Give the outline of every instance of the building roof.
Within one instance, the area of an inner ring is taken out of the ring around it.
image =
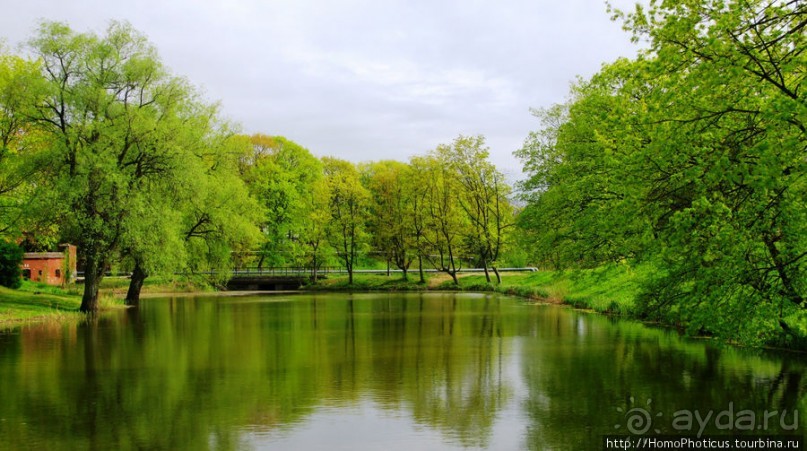
[[[64,254],[60,252],[42,252],[38,253],[23,253],[23,260],[38,259],[60,259],[64,258]]]

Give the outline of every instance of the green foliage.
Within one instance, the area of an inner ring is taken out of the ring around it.
[[[242,158],[239,165],[241,174],[250,191],[266,211],[261,222],[264,239],[256,266],[301,266],[306,264],[306,245],[301,241],[307,216],[306,200],[318,179],[322,178],[322,163],[311,154],[309,150],[283,137],[257,134],[250,137],[252,150]]]
[[[730,1],[678,2],[659,2],[630,14],[617,13],[637,39],[646,39],[650,48],[634,61],[621,60],[605,67],[598,75],[575,86],[569,103],[539,113],[544,129],[531,134],[520,154],[531,177],[525,184],[528,205],[518,220],[535,246],[534,260],[548,266],[590,267],[625,260],[651,263],[660,270],[645,280],[636,312],[644,317],[685,325],[690,334],[712,334],[750,344],[776,343],[798,333],[787,324],[804,314],[807,273],[807,238],[806,203],[807,101],[804,88],[807,57],[802,18],[806,7],[800,2],[779,3]]]
[[[23,259],[23,251],[19,246],[14,243],[0,241],[0,286],[11,288],[19,288],[22,282],[21,277],[21,266]]]
[[[103,35],[73,32],[66,24],[45,21],[28,44],[35,61],[0,54],[0,212],[0,232],[18,236],[21,231],[34,247],[62,240],[78,244],[86,279],[82,310],[97,310],[99,281],[113,263],[134,269],[138,283],[149,275],[188,269],[214,269],[225,275],[232,263],[231,252],[250,249],[257,238],[256,220],[262,210],[251,200],[238,174],[238,158],[246,152],[230,126],[218,118],[216,108],[201,101],[199,95],[184,79],[171,75],[145,37],[126,23],[112,22]]]
[[[29,126],[25,118],[32,113],[29,98],[40,96],[39,69],[37,63],[15,56],[6,54],[0,45],[0,235],[13,239],[18,238],[21,230],[32,230],[37,223],[28,219],[25,211],[31,207],[31,199],[37,196],[37,175],[41,172],[40,159],[46,148],[46,143],[42,139],[42,135]]]
[[[353,281],[353,271],[360,255],[365,252],[369,239],[366,229],[370,194],[365,187],[361,185],[359,172],[352,163],[334,158],[326,157],[323,161],[325,179],[329,196],[330,221],[328,225],[329,231],[329,241],[348,272],[350,281]]]
[[[417,192],[411,184],[411,167],[405,163],[394,161],[382,161],[367,164],[362,167],[362,182],[371,194],[368,227],[371,234],[375,255],[404,272],[404,278],[408,278],[407,271],[415,259],[417,244],[416,240],[417,234],[412,213],[414,197]]]
[[[263,210],[249,193],[247,187],[237,172],[237,155],[244,155],[250,144],[224,131],[211,133],[202,148],[205,153],[198,159],[192,160],[196,166],[187,172],[198,176],[183,179],[186,186],[185,196],[182,200],[182,217],[180,221],[185,254],[189,256],[181,268],[192,273],[213,272],[212,282],[221,283],[227,279],[234,263],[231,257],[250,250],[260,241],[260,231],[256,226],[263,218]]]
[[[453,167],[448,163],[453,150],[451,145],[442,144],[423,157],[413,157],[410,163],[413,167],[415,180],[418,186],[416,194],[420,200],[418,207],[421,211],[415,214],[418,218],[420,243],[419,248],[420,255],[434,268],[451,276],[453,281],[457,285],[457,272],[462,268],[462,239],[468,228],[469,219],[463,214],[459,201],[459,195],[462,189]]]
[[[42,207],[36,209],[50,222],[57,222],[66,238],[77,244],[83,256],[86,281],[83,310],[97,310],[98,283],[114,255],[120,250],[128,251],[135,246],[133,222],[145,223],[158,216],[149,211],[149,202],[158,198],[158,184],[170,182],[183,155],[176,150],[185,148],[175,141],[193,113],[193,93],[183,80],[169,76],[146,39],[127,24],[112,23],[103,37],[76,33],[64,24],[44,22],[30,45],[41,67],[41,95],[27,98],[28,108],[34,113],[27,116],[27,123],[44,136],[50,148],[42,164],[48,171],[44,179],[47,189],[40,199]]]
[[[446,164],[453,169],[461,186],[458,198],[461,209],[468,220],[468,227],[463,237],[469,257],[473,259],[475,267],[485,268],[486,282],[491,283],[488,267],[497,268],[503,250],[509,239],[509,230],[513,224],[513,209],[508,200],[510,188],[504,180],[504,176],[488,161],[489,149],[485,144],[485,139],[482,135],[471,137],[460,136],[454,142],[450,152],[446,155],[447,159]],[[497,272],[497,282],[501,282]]]

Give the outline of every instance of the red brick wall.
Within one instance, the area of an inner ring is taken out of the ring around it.
[[[52,285],[61,285],[64,279],[63,258],[32,258],[23,260],[22,268],[24,277],[26,270],[30,271],[30,280],[41,282]]]

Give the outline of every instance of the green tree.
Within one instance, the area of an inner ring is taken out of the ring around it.
[[[454,283],[458,284],[457,274],[462,267],[461,258],[463,247],[462,238],[467,232],[468,220],[461,207],[459,200],[463,189],[450,162],[454,146],[442,144],[425,156],[412,158],[411,164],[416,174],[416,180],[423,184],[423,203],[421,207],[425,213],[422,226],[422,244],[420,254],[434,268],[451,276]]]
[[[619,61],[606,67],[590,81],[578,83],[569,104],[544,113],[546,129],[530,136],[522,153],[531,176],[529,204],[521,218],[548,256],[554,251],[559,262],[590,266],[606,261],[649,261],[660,269],[644,284],[645,294],[636,309],[646,317],[686,324],[691,333],[708,332],[754,344],[791,339],[807,333],[803,328],[807,271],[805,155],[807,151],[805,80],[805,6],[803,2],[721,1],[686,2],[671,1],[652,4],[648,11],[640,7],[632,14],[617,13],[637,39],[647,40],[648,48],[634,61]]]
[[[644,184],[646,168],[638,150],[646,140],[643,130],[642,102],[636,102],[626,93],[615,92],[613,86],[625,85],[630,82],[639,65],[624,60],[606,67],[589,81],[580,81],[574,85],[569,103],[533,112],[541,121],[542,129],[530,134],[518,154],[525,163],[525,172],[531,176],[521,186],[527,204],[517,220],[532,238],[531,256],[543,266],[559,268],[571,266],[590,267],[638,256],[648,224],[641,200],[647,190]]]
[[[424,264],[424,258],[429,253],[428,243],[425,237],[427,231],[428,217],[428,212],[427,208],[430,191],[428,181],[428,173],[426,169],[427,161],[422,157],[417,156],[410,159],[409,168],[404,174],[403,183],[406,190],[410,193],[407,212],[411,226],[411,237],[418,264],[419,283],[425,283]]]
[[[42,93],[41,77],[38,65],[34,62],[6,53],[0,44],[0,234],[12,238],[18,237],[21,230],[30,230],[37,225],[46,227],[45,221],[35,221],[30,213],[31,208],[31,200],[37,196],[36,176],[41,172],[42,165],[39,160],[47,149],[41,134],[31,127],[27,120],[32,111],[33,99],[37,99]]]
[[[49,149],[45,166],[50,184],[45,200],[51,205],[51,217],[59,221],[64,236],[77,244],[84,260],[85,282],[81,311],[97,311],[98,286],[114,257],[122,253],[134,259],[138,274],[147,272],[147,254],[153,262],[160,251],[153,241],[170,222],[161,215],[174,206],[164,198],[170,187],[196,183],[211,187],[212,181],[198,178],[202,172],[187,170],[194,161],[211,160],[211,167],[217,167],[225,158],[219,155],[213,159],[209,154],[219,152],[215,148],[215,110],[201,103],[192,88],[184,80],[170,75],[147,40],[128,24],[112,22],[104,36],[76,33],[64,24],[47,22],[42,24],[36,37],[29,42],[37,58],[43,80],[43,96],[29,99],[33,103],[28,121],[47,141]],[[218,184],[232,180],[218,177]],[[235,162],[230,169],[235,174]]]
[[[348,273],[349,283],[353,284],[353,274],[357,260],[367,244],[368,238],[366,229],[367,211],[369,200],[369,192],[361,185],[359,173],[355,166],[349,162],[326,156],[322,160],[324,167],[324,173],[328,186],[330,214],[331,221],[329,225],[331,242]]]
[[[238,161],[249,149],[249,141],[218,126],[206,138],[197,159],[193,160],[197,167],[190,172],[200,176],[186,179],[188,196],[183,210],[182,231],[188,257],[185,268],[188,272],[211,274],[213,282],[220,284],[228,280],[234,265],[233,255],[240,255],[253,249],[260,241],[260,231],[257,226],[264,217],[264,210],[250,194],[238,171]]]
[[[406,182],[410,169],[408,165],[397,161],[388,160],[365,164],[362,169],[362,176],[363,182],[371,194],[369,227],[376,252],[382,254],[388,264],[392,263],[403,272],[404,281],[408,279],[408,271],[415,257],[415,246],[414,239],[416,235],[410,212],[413,192]]]
[[[318,272],[323,265],[327,261],[331,251],[329,240],[329,226],[331,222],[330,195],[330,187],[327,179],[323,177],[316,179],[301,200],[303,214],[301,221],[300,236],[299,240],[301,244],[304,264],[311,269],[312,282],[316,283],[318,279]]]
[[[654,283],[647,312],[670,311],[666,300],[682,297],[675,307],[692,330],[706,329],[752,341],[767,341],[779,327],[789,332],[788,317],[795,307],[803,312],[807,287],[807,215],[805,172],[807,165],[807,100],[805,90],[807,59],[807,5],[799,1],[768,2],[760,1],[703,2],[692,4],[685,2],[655,5],[626,17],[626,25],[638,36],[649,40],[652,60],[645,78],[652,77],[651,116],[658,124],[644,155],[663,153],[649,197],[654,208],[666,207],[672,210],[655,224],[658,236],[668,245],[657,251],[669,272]]]
[[[322,164],[307,149],[281,136],[269,136],[257,134],[250,138],[253,151],[243,158],[240,165],[242,176],[253,194],[264,207],[266,214],[262,224],[262,229],[265,237],[259,257],[258,266],[262,267],[265,263],[275,266],[299,264],[304,252],[300,238],[305,216],[308,212],[303,198],[310,192],[317,179],[322,177]]]
[[[513,225],[513,210],[508,199],[510,188],[504,181],[504,177],[489,160],[489,148],[485,146],[485,140],[482,135],[471,137],[459,136],[453,143],[452,150],[447,156],[450,166],[454,169],[462,189],[459,196],[460,205],[469,222],[469,227],[466,233],[466,247],[475,257],[478,263],[484,270],[487,282],[491,282],[489,267],[493,270],[499,284],[501,279],[497,266],[503,248],[508,239],[507,232]]]

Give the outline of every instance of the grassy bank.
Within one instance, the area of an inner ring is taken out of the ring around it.
[[[79,311],[83,286],[75,284],[64,287],[56,287],[25,280],[18,290],[0,287],[0,330],[13,328],[22,325],[52,321],[58,322],[80,321],[86,317]],[[203,282],[186,279],[164,278],[155,277],[146,279],[141,294],[211,291],[211,287]],[[129,278],[104,278],[100,288],[99,301],[101,310],[109,310],[123,308],[123,301],[129,285]]]
[[[85,316],[78,311],[81,303],[81,297],[76,288],[63,289],[30,282],[24,282],[22,288],[15,290],[0,286],[0,330],[11,328],[26,324],[49,321],[77,321]]]
[[[493,291],[527,298],[543,302],[564,303],[580,308],[588,308],[601,312],[624,314],[630,312],[637,289],[636,279],[641,273],[628,267],[615,266],[593,270],[560,272],[546,271],[530,273],[504,273],[502,284],[487,284],[483,275],[463,275],[457,288],[447,275],[430,273],[426,283],[420,283],[416,272],[410,274],[409,281],[396,274],[391,276],[356,274],[352,285],[348,284],[347,276],[331,277],[305,289],[315,291],[415,291],[438,290]],[[64,288],[25,281],[19,291],[0,287],[0,330],[37,322],[82,320],[83,316],[78,310],[81,302],[82,285],[70,285]],[[200,280],[151,277],[146,279],[141,294],[211,291],[212,287]],[[101,287],[101,301],[103,309],[121,308],[129,283],[127,278],[104,278]]]
[[[483,275],[466,276],[460,279],[460,289],[474,291],[494,291],[546,302],[571,305],[577,308],[591,309],[602,313],[623,314],[630,314],[633,309],[635,300],[639,290],[639,282],[643,276],[643,270],[623,265],[616,265],[587,270],[553,271],[544,271],[529,273],[503,274],[501,284],[488,284]],[[454,283],[449,282],[439,285],[443,289],[451,289]]]
[[[584,308],[606,313],[629,314],[633,308],[643,270],[623,265],[615,265],[591,270],[557,271],[543,271],[528,273],[502,273],[502,284],[487,283],[484,275],[476,273],[459,277],[459,287],[446,275],[430,273],[426,284],[419,284],[416,273],[410,274],[409,281],[405,281],[398,275],[376,275],[356,274],[352,285],[348,284],[347,276],[331,277],[305,289],[321,291],[413,291],[436,290],[487,291],[498,292],[544,302],[568,304],[578,308]]]
[[[153,277],[147,277],[141,290],[141,295],[165,294],[174,293],[201,292],[214,291],[214,288],[202,278],[197,279],[185,277]],[[100,289],[101,292],[115,298],[123,299],[126,295],[129,287],[130,279],[125,277],[108,277],[103,279]]]

